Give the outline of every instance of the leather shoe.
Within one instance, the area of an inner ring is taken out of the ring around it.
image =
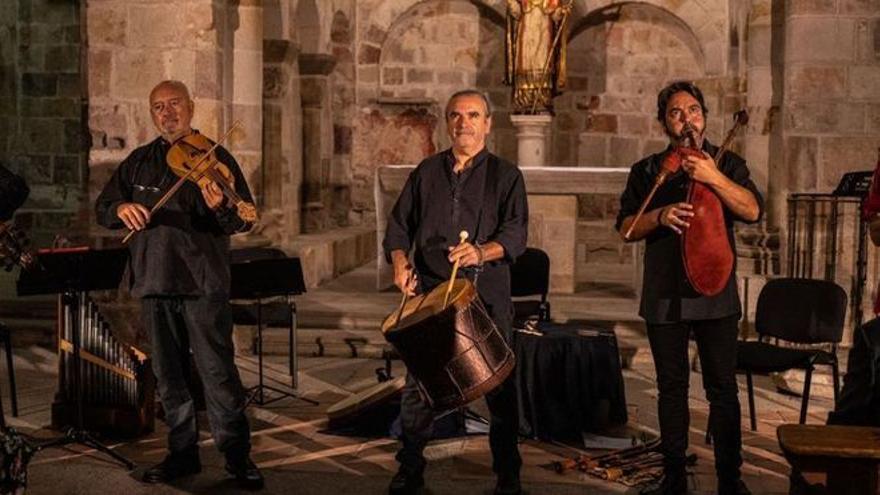
[[[240,488],[251,490],[258,490],[264,488],[264,478],[258,468],[248,456],[241,460],[232,461],[228,459],[225,468],[228,473],[234,477]]]
[[[685,495],[689,493],[687,485],[687,478],[685,474],[680,474],[678,475],[664,475],[660,483],[654,485],[640,491],[640,495]]]
[[[424,478],[421,472],[412,471],[401,467],[392,479],[389,488],[389,495],[415,495],[424,485]]]
[[[518,474],[499,474],[497,480],[494,492],[494,495],[519,495],[522,493],[520,479]]]
[[[201,464],[197,447],[177,452],[171,452],[165,457],[163,461],[153,466],[145,471],[142,478],[145,483],[167,483],[178,478],[194,474],[201,472]]]

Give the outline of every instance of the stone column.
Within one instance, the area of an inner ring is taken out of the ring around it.
[[[333,147],[330,84],[329,75],[335,66],[335,57],[327,54],[299,54],[301,80],[303,142],[302,156],[303,170],[303,219],[302,230],[306,233],[320,232],[328,226],[329,212],[325,202],[330,200],[325,190],[328,184]]]
[[[302,177],[302,121],[298,79],[297,45],[289,40],[279,39],[268,39],[264,41],[263,138],[263,168],[261,216],[264,235],[286,247],[301,230],[300,214]]]
[[[542,195],[534,194],[529,196],[530,213],[529,224],[529,246],[541,249],[547,253],[551,260],[550,271],[550,289],[554,292],[573,293],[575,289],[575,265],[577,218],[577,197],[573,195]],[[552,117],[548,115],[511,115],[510,118],[517,131],[518,163],[520,167],[541,167],[548,166],[549,150],[549,141]]]
[[[260,2],[232,2],[228,8],[229,19],[227,25],[232,44],[226,49],[227,57],[226,65],[231,66],[231,81],[227,79],[230,91],[227,97],[228,112],[227,127],[237,120],[241,121],[243,132],[237,132],[232,135],[227,146],[237,159],[258,205],[262,204],[262,182],[263,88],[263,8]]]
[[[550,131],[550,125],[552,121],[552,116],[546,115],[511,115],[510,119],[516,129],[516,133],[518,148],[517,158],[519,167],[539,167],[547,165]]]

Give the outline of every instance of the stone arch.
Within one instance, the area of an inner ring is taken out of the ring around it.
[[[557,115],[553,125],[553,161],[560,164],[626,167],[644,155],[662,149],[666,141],[663,131],[656,121],[656,93],[669,81],[679,79],[701,80],[706,74],[705,55],[693,30],[682,20],[666,9],[643,2],[623,2],[600,7],[575,20],[571,26],[568,57],[569,87],[556,101]]]
[[[678,23],[692,33],[700,52],[703,56],[706,74],[719,75],[726,73],[728,58],[727,48],[729,25],[727,0],[651,0],[631,1],[603,0],[575,0],[581,11],[591,13],[624,8],[647,14],[663,16]]]
[[[442,107],[452,93],[465,87],[475,87],[487,92],[496,110],[494,137],[502,135],[509,122],[506,116],[508,105],[508,90],[503,85],[504,55],[504,16],[484,3],[469,0],[424,0],[413,5],[392,23],[378,49],[378,96],[382,99],[417,101],[435,115],[442,115]],[[435,128],[434,141],[443,148],[448,144],[442,125]]]
[[[690,25],[681,18],[668,10],[646,2],[620,2],[593,10],[574,22],[569,33],[569,38],[573,39],[589,28],[607,23],[614,23],[622,21],[641,21],[650,22],[660,25],[678,38],[700,64],[701,68],[705,66],[705,55],[700,40]]]
[[[437,2],[439,0],[383,0],[375,6],[371,7],[364,19],[363,24],[369,32],[375,33],[370,41],[381,44],[384,40],[385,34],[389,32],[392,25],[409,16],[416,15],[416,11],[412,10],[421,4]],[[506,0],[462,0],[473,5],[489,16],[493,16],[497,19],[503,21],[506,4]]]

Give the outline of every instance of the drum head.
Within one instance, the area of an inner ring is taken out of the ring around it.
[[[393,331],[401,330],[443,311],[443,304],[448,283],[442,283],[428,293],[409,298],[405,304],[401,315],[399,307],[386,317],[382,326],[383,335]],[[475,293],[475,288],[470,280],[462,278],[457,278],[454,283],[449,298],[448,306],[453,306],[457,301],[471,293]]]
[[[379,383],[340,401],[334,404],[327,409],[326,413],[331,423],[340,423],[357,416],[362,412],[378,405],[390,399],[396,394],[402,391],[405,383],[405,376],[399,376],[394,379]]]

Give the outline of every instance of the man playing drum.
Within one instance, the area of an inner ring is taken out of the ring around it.
[[[479,295],[490,315],[507,340],[511,341],[513,309],[511,300],[509,266],[526,248],[528,211],[524,181],[518,167],[488,152],[485,141],[492,124],[490,105],[486,96],[474,89],[456,92],[449,100],[445,112],[448,133],[452,142],[452,148],[427,158],[412,172],[391,213],[383,245],[387,260],[393,264],[395,285],[407,294],[426,293],[449,278],[455,261],[459,263],[458,275],[468,277],[476,283]],[[391,494],[415,493],[424,483],[423,473],[426,463],[423,451],[432,434],[434,413],[420,394],[416,380],[409,373],[401,401],[402,447],[396,456],[401,466],[388,488]],[[490,444],[493,457],[493,469],[497,476],[496,494],[520,494],[519,474],[521,460],[518,450],[518,416],[515,383],[512,374],[501,384],[485,396],[491,413]],[[459,243],[459,232],[468,231],[472,242]],[[413,253],[414,267],[408,261],[409,252]]]

